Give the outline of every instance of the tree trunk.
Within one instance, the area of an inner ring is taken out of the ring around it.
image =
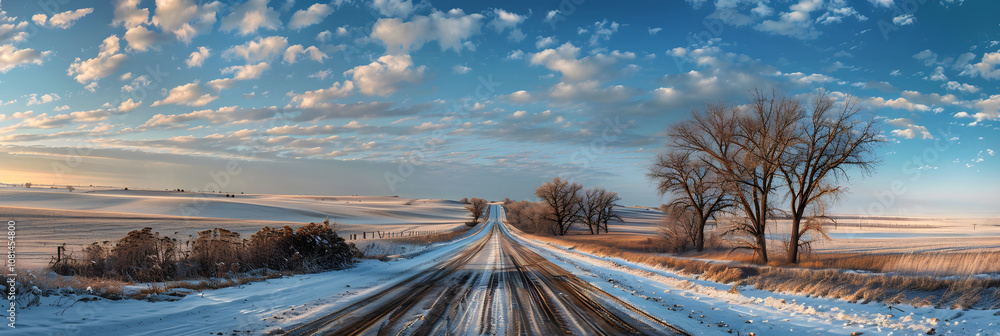
[[[760,256],[763,263],[766,264],[768,261],[766,242],[766,237],[764,233],[759,233],[756,237],[758,252]]]
[[[797,216],[793,216],[792,221],[790,243],[788,251],[787,262],[791,264],[796,264],[798,260],[798,254],[800,234],[800,225],[801,217]]]
[[[701,253],[704,249],[704,232],[706,224],[704,220],[700,222],[698,231],[696,234],[696,251]]]

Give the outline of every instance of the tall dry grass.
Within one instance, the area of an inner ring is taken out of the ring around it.
[[[562,237],[540,236],[532,235],[533,239],[570,248],[580,252],[606,257],[614,257],[711,281],[739,286],[752,286],[756,289],[846,300],[853,302],[877,302],[957,309],[1000,309],[1000,278],[944,277],[939,275],[968,275],[986,273],[996,273],[1000,265],[997,261],[998,253],[985,253],[863,256],[859,255],[849,258],[820,256],[797,267],[789,267],[776,264],[765,266],[741,262],[721,263],[697,259],[680,258],[625,249],[612,239],[584,241]],[[698,257],[722,257],[750,262],[750,256],[711,252]],[[831,268],[840,268],[881,272],[891,269],[902,274],[870,274],[851,272]]]
[[[851,270],[860,270],[883,273],[894,273],[902,275],[953,276],[969,276],[979,274],[1000,274],[1000,252],[971,252],[967,253],[920,253],[898,254],[869,255],[859,254],[816,254],[799,264],[803,267],[814,268],[827,268]]]

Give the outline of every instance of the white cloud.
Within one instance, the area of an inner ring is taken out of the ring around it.
[[[286,49],[283,59],[285,63],[294,64],[299,54],[308,54],[310,59],[317,62],[322,63],[325,58],[328,58],[328,55],[324,53],[314,46],[311,46],[305,49],[302,45],[296,44]]]
[[[290,20],[288,25],[289,29],[301,29],[305,27],[317,24],[321,22],[333,12],[334,8],[330,5],[317,3],[310,6],[309,8],[297,11]]]
[[[558,42],[554,36],[550,36],[546,37],[538,36],[537,38],[536,36],[536,41],[535,45],[537,49],[542,49],[551,45],[558,43]]]
[[[241,66],[237,65],[228,67],[221,70],[223,74],[235,73],[234,80],[246,80],[259,78],[262,73],[270,68],[269,64],[265,62],[262,62],[255,65],[245,65]]]
[[[367,65],[358,66],[345,72],[345,76],[349,75],[353,76],[354,83],[358,88],[361,93],[370,96],[374,95],[387,96],[393,94],[399,89],[399,84],[404,81],[413,83],[418,82],[422,79],[426,66],[421,66],[414,68],[410,55],[386,55],[379,58],[378,60]]]
[[[834,78],[826,75],[813,73],[813,74],[807,75],[801,72],[796,72],[792,73],[787,73],[783,75],[793,82],[804,85],[808,85],[816,83],[826,83],[831,82],[836,80]]]
[[[184,85],[178,86],[170,90],[168,94],[164,99],[156,101],[151,105],[153,107],[162,105],[173,104],[191,106],[203,106],[219,98],[210,94],[202,94],[201,86],[197,83],[190,83]]]
[[[1000,51],[996,52],[990,53],[984,53],[981,61],[973,66],[976,73],[980,74],[985,79],[995,79],[1000,78]]]
[[[629,60],[635,58],[635,53],[614,51],[608,54],[600,53],[578,59],[580,49],[568,42],[555,49],[547,49],[531,55],[530,65],[542,65],[550,70],[560,72],[563,77],[564,81],[580,81],[592,79],[610,78],[615,72],[612,66],[620,60]]]
[[[58,106],[54,108],[53,107],[53,111],[59,112],[60,111],[65,111],[70,109],[72,108],[68,105],[61,105],[63,106]],[[0,120],[2,120],[1,118]]]
[[[874,5],[884,7],[892,7],[894,4],[894,0],[868,0]]]
[[[522,60],[525,54],[522,50],[518,49],[510,52],[504,59],[504,61],[517,60]]]
[[[142,105],[142,101],[136,102],[131,98],[130,97],[127,101],[124,101],[115,109],[119,112],[126,113],[126,112],[130,112],[134,110]]]
[[[206,59],[211,55],[211,49],[204,46],[200,46],[196,51],[192,52],[189,56],[185,61],[188,68],[197,67],[201,67]]]
[[[117,0],[115,4],[114,17],[111,23],[116,26],[124,26],[127,30],[145,24],[149,24],[149,10],[145,8],[137,8],[141,0]]]
[[[466,14],[460,9],[453,9],[447,12],[434,11],[428,16],[415,15],[411,21],[405,22],[397,18],[381,19],[375,23],[372,30],[371,37],[379,40],[385,45],[388,54],[405,54],[412,50],[420,49],[426,42],[435,41],[440,45],[442,51],[450,49],[459,52],[464,49],[475,50],[475,46],[468,39],[481,32],[482,21],[484,17],[480,14]]]
[[[821,8],[823,4],[822,0],[800,0],[799,2],[791,6],[789,12],[782,12],[779,16],[779,20],[766,20],[757,25],[754,29],[776,35],[780,35],[792,37],[800,39],[816,39],[821,34],[812,25],[813,21],[811,17],[810,13]]]
[[[317,78],[321,80],[323,80],[332,75],[332,70],[328,69],[326,70],[321,70],[307,76],[309,78]]]
[[[948,90],[957,91],[968,93],[976,93],[981,89],[973,85],[962,83],[955,81],[950,81],[944,84],[944,85]]]
[[[216,14],[224,5],[220,2],[216,1],[201,5],[197,5],[193,0],[157,0],[155,10],[151,22],[165,32],[173,34],[178,40],[189,44],[193,38],[201,34],[209,32],[217,21]]]
[[[20,42],[25,41],[28,35],[29,34],[23,30],[28,26],[28,21],[23,21],[16,23],[6,23],[0,24],[0,42]],[[11,18],[5,18],[2,11],[0,11],[0,20],[4,19],[11,20]]]
[[[496,32],[501,33],[508,29],[512,31],[508,36],[509,39],[515,42],[519,42],[525,38],[525,34],[518,27],[518,25],[526,20],[528,16],[508,12],[502,9],[494,9],[493,12],[494,18],[488,25],[493,28]]]
[[[280,36],[273,36],[265,38],[259,37],[255,40],[247,42],[241,45],[234,45],[223,53],[223,57],[230,58],[242,58],[249,62],[257,62],[270,59],[286,51],[287,42],[287,38]]]
[[[348,80],[343,82],[335,82],[330,88],[311,91],[307,91],[302,94],[296,94],[290,91],[288,95],[292,97],[291,102],[301,108],[320,108],[328,106],[327,101],[337,98],[342,98],[351,95],[354,89],[354,84]]]
[[[66,29],[70,28],[76,21],[93,12],[93,8],[82,8],[80,9],[68,11],[55,14],[47,20],[47,16],[44,14],[37,14],[31,17],[36,24],[48,27]]]
[[[70,66],[67,71],[68,76],[73,76],[80,84],[94,82],[113,73],[127,57],[123,54],[119,53],[120,48],[119,39],[116,35],[111,35],[102,42],[98,56],[94,58],[86,60],[82,60],[78,57]]]
[[[905,14],[894,17],[892,21],[896,26],[904,26],[912,24],[916,22],[916,19],[913,14]]]
[[[276,30],[280,28],[281,24],[276,11],[268,6],[269,0],[248,0],[242,4],[234,7],[231,13],[222,19],[219,30],[227,32],[237,30],[239,36],[245,36],[257,32],[258,29],[263,28],[270,30]]]
[[[608,41],[613,33],[617,32],[620,26],[617,22],[611,21],[610,23],[607,19],[600,21],[596,22],[591,28],[594,32],[591,36],[589,42],[592,47],[597,47],[603,41]]]
[[[62,98],[58,94],[52,93],[48,93],[50,94],[45,94],[41,95],[37,94],[30,94],[27,102],[26,106],[49,103],[51,102],[60,100]]]
[[[908,139],[912,139],[918,137],[921,139],[934,139],[934,138],[925,126],[915,125],[911,119],[905,118],[899,118],[886,121],[888,124],[903,128],[892,130],[891,133],[895,136]]]
[[[457,74],[465,74],[469,73],[472,69],[466,66],[460,65],[455,65],[452,67],[452,71]]]
[[[936,62],[938,55],[929,49],[925,49],[925,50],[913,55],[913,58],[921,61],[927,66],[932,66]]]
[[[371,4],[372,8],[377,10],[381,15],[388,17],[395,17],[406,18],[418,8],[427,3],[422,3],[415,6],[411,0],[374,0]]]
[[[900,97],[895,99],[887,100],[881,97],[876,97],[868,99],[869,104],[874,107],[881,107],[885,106],[897,109],[904,109],[910,111],[929,111],[930,107],[926,105],[911,102],[905,98]]]
[[[128,42],[128,46],[126,49],[130,51],[135,51],[144,52],[150,49],[159,50],[154,44],[159,41],[159,35],[155,32],[149,30],[143,26],[138,26],[128,30],[124,35],[124,39]]]
[[[332,34],[329,30],[325,30],[325,31],[318,33],[315,39],[317,41],[321,43],[325,43],[329,41],[331,39],[332,35]]]
[[[43,58],[51,54],[51,51],[39,52],[34,49],[27,48],[25,49],[18,49],[9,43],[5,45],[0,45],[0,73],[6,73],[15,67],[27,64],[32,64],[41,65],[43,62]]]
[[[519,90],[508,95],[504,97],[506,99],[514,103],[522,104],[531,102],[533,99],[532,95],[528,92],[524,90]]]
[[[944,68],[940,66],[937,66],[929,78],[931,80],[936,81],[947,81],[948,79],[946,75],[944,75]]]
[[[620,85],[601,88],[599,83],[595,80],[590,80],[586,81],[573,83],[567,83],[561,82],[552,87],[549,91],[549,98],[555,101],[571,102],[586,101],[592,101],[606,103],[615,103],[625,101],[637,95],[637,90]]]
[[[648,33],[651,35],[655,35],[659,32],[663,30],[662,28],[658,27],[650,27],[652,28],[648,28]]]

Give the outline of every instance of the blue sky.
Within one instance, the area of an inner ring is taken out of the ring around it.
[[[368,194],[431,198],[531,198],[534,187],[557,174],[620,192],[626,204],[656,205],[662,202],[643,173],[664,144],[663,130],[708,101],[742,102],[753,87],[770,88],[808,101],[821,89],[838,98],[854,94],[878,118],[889,142],[879,150],[885,161],[872,177],[856,174],[846,183],[851,191],[835,209],[843,213],[996,216],[1000,210],[1000,138],[997,131],[1000,118],[1000,5],[990,1],[911,0],[831,1],[639,1],[626,3],[577,0],[553,1],[265,1],[118,0],[105,3],[79,1],[1,2],[0,23],[0,181],[100,185],[305,194]]]

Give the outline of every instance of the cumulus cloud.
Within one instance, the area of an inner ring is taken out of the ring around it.
[[[128,42],[128,46],[126,49],[130,51],[135,51],[144,52],[150,49],[159,50],[159,47],[155,46],[155,43],[159,41],[159,35],[155,32],[149,30],[143,26],[138,26],[128,30],[124,35],[124,39]]]
[[[37,14],[31,17],[36,24],[47,27],[66,29],[70,28],[76,21],[93,12],[94,8],[83,8],[79,9],[58,13],[49,18],[44,14]]]
[[[835,81],[835,78],[826,75],[814,73],[814,74],[807,75],[801,72],[795,72],[789,73],[782,74],[792,82],[799,84],[805,85],[809,85],[819,83],[826,83]]]
[[[976,93],[981,89],[976,86],[964,83],[960,83],[956,81],[949,81],[943,85],[944,87],[952,91],[958,91],[966,93]]]
[[[380,19],[373,26],[371,37],[381,41],[386,47],[388,54],[404,54],[420,48],[429,41],[436,41],[440,46],[442,51],[450,49],[459,52],[464,49],[475,50],[475,46],[468,39],[480,33],[484,16],[480,14],[465,14],[463,10],[455,8],[447,12],[434,11],[428,16],[415,15],[411,21],[405,22],[397,18]]]
[[[374,95],[387,96],[396,92],[399,88],[402,82],[408,82],[415,83],[421,80],[426,69],[425,66],[414,67],[410,55],[386,55],[379,58],[378,60],[367,65],[358,66],[345,72],[345,76],[353,76],[353,81],[361,93],[370,96]]]
[[[219,30],[227,32],[238,30],[238,35],[245,36],[257,32],[258,29],[263,28],[270,30],[276,30],[281,27],[281,23],[278,17],[278,13],[272,8],[268,6],[269,0],[249,0],[241,4],[234,7],[231,13],[222,19]]]
[[[317,3],[312,5],[306,9],[300,10],[294,13],[288,24],[289,29],[299,29],[320,23],[333,12],[334,8],[330,5]]]
[[[193,38],[199,35],[209,32],[212,28],[217,20],[217,12],[224,6],[222,2],[215,1],[201,5],[196,4],[193,0],[157,0],[154,14],[152,18],[152,23],[166,32],[173,34],[178,40],[189,44]]]
[[[460,74],[465,74],[469,73],[472,69],[466,66],[462,65],[454,65],[452,68],[453,73]]]
[[[43,95],[35,94],[30,94],[27,101],[26,106],[49,103],[51,102],[60,100],[62,98],[58,94],[54,93],[50,93],[48,94],[41,94]]]
[[[223,57],[230,58],[242,58],[249,62],[259,62],[273,58],[281,54],[286,50],[287,44],[287,38],[280,36],[265,37],[267,38],[259,37],[253,41],[249,41],[241,45],[236,45],[231,47],[223,53]]]
[[[526,36],[518,26],[520,24],[526,20],[528,16],[508,12],[502,9],[494,9],[492,13],[495,18],[487,25],[492,28],[498,33],[502,33],[508,29],[512,32],[507,36],[511,41],[518,42],[522,41]]]
[[[184,85],[178,86],[170,90],[168,94],[164,99],[155,101],[151,106],[154,107],[162,105],[173,104],[191,106],[203,106],[219,98],[208,93],[202,94],[201,86],[197,83],[190,83]]]
[[[888,124],[902,128],[895,129],[891,131],[891,134],[901,138],[912,139],[919,137],[921,139],[934,139],[934,138],[925,126],[915,125],[912,120],[908,118],[898,118],[896,119],[892,119],[887,121]]]
[[[192,52],[189,56],[185,61],[188,68],[199,67],[203,65],[205,60],[209,57],[211,53],[210,49],[204,46],[199,46],[196,51]]]
[[[67,71],[68,75],[74,77],[80,84],[91,82],[95,82],[100,79],[110,75],[124,62],[127,57],[123,54],[119,53],[120,49],[119,38],[115,35],[111,35],[102,42],[98,56],[94,58],[86,60],[82,60],[78,57],[70,66]]]
[[[619,103],[630,99],[638,94],[638,90],[620,85],[601,88],[599,82],[595,80],[590,80],[576,83],[567,83],[561,82],[552,87],[548,93],[550,99],[554,101],[568,102],[587,101],[606,103]]]
[[[930,107],[926,105],[911,102],[905,98],[902,97],[894,99],[887,100],[881,97],[867,99],[868,104],[874,107],[888,107],[898,109],[904,109],[910,111],[929,111]]]
[[[28,33],[24,31],[28,24],[27,20],[16,23],[6,23],[0,24],[0,42],[21,42],[26,40]],[[3,11],[0,11],[0,20],[5,19]],[[9,20],[11,18],[5,18]]]
[[[384,16],[389,17],[395,17],[406,18],[417,9],[423,6],[427,6],[426,2],[423,2],[415,6],[411,0],[374,0],[370,6]]]
[[[115,3],[114,16],[112,22],[113,25],[118,26],[124,26],[127,30],[145,24],[149,24],[149,10],[145,8],[137,8],[141,1],[142,0],[117,0]]]
[[[635,58],[635,53],[614,51],[607,54],[599,53],[578,59],[581,49],[568,42],[555,49],[547,49],[531,55],[530,65],[541,65],[553,71],[561,73],[564,81],[579,81],[608,78],[612,76],[615,72],[612,66],[621,60],[630,60]]]
[[[291,64],[295,63],[299,54],[308,54],[310,59],[317,62],[322,63],[325,58],[328,58],[328,55],[320,50],[316,47],[312,46],[305,48],[301,45],[297,44],[287,48],[284,54],[283,59],[285,63]]]
[[[0,73],[6,73],[16,67],[28,64],[32,64],[41,65],[43,62],[43,58],[51,54],[51,51],[39,52],[34,49],[27,48],[25,49],[19,49],[10,44],[5,45],[0,45]]]
[[[242,66],[238,65],[225,68],[220,71],[224,74],[235,73],[234,80],[246,80],[259,78],[262,73],[270,68],[269,64],[265,62],[262,62],[255,65],[244,65]]]
[[[522,50],[518,49],[510,52],[504,59],[504,61],[519,60],[523,59],[525,54]]]
[[[125,113],[130,112],[134,110],[142,105],[142,101],[136,102],[131,98],[130,98],[126,101],[124,101],[115,109],[119,112]]]
[[[292,98],[291,102],[301,108],[311,108],[326,107],[330,105],[326,102],[333,99],[347,97],[353,92],[354,86],[352,82],[348,80],[343,82],[335,82],[330,88],[311,91],[307,91],[301,94],[295,94],[293,91],[288,94]]]
[[[813,21],[810,13],[821,8],[824,3],[820,0],[802,0],[790,7],[788,12],[782,12],[779,16],[779,20],[766,20],[757,25],[755,29],[775,35],[780,35],[792,37],[800,39],[816,39],[821,33],[812,26]]]
[[[536,49],[540,49],[545,48],[551,45],[558,43],[558,42],[554,36],[550,36],[546,37],[539,36],[537,37],[536,38],[536,44],[535,42]]]
[[[1000,51],[997,52],[985,53],[979,63],[973,65],[974,73],[977,73],[985,79],[996,79],[1000,78]]]
[[[896,26],[904,26],[912,24],[916,22],[916,19],[913,14],[905,14],[894,17],[892,21]]]

